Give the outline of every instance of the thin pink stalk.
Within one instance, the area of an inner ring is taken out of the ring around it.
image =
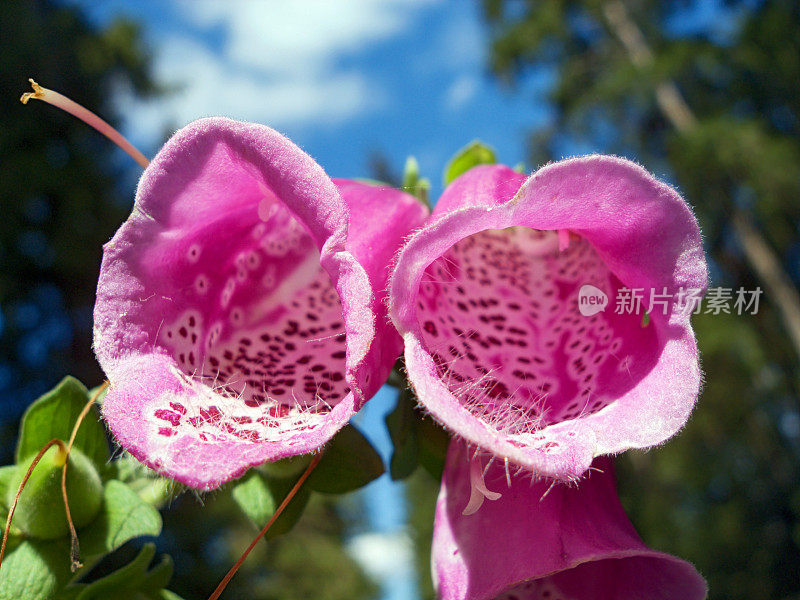
[[[148,166],[149,160],[138,150],[121,134],[105,121],[87,109],[59,93],[42,87],[33,80],[29,79],[34,91],[22,94],[20,100],[25,105],[31,98],[42,100],[71,114],[93,127],[121,148],[128,154],[144,169]]]

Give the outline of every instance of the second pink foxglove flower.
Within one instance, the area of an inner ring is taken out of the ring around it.
[[[685,423],[696,401],[701,381],[696,344],[689,321],[690,314],[674,300],[706,288],[707,272],[697,221],[679,194],[630,161],[606,156],[591,156],[550,164],[528,178],[504,167],[476,167],[449,185],[427,225],[411,237],[400,255],[390,283],[390,314],[405,342],[405,360],[410,382],[423,406],[453,433],[507,463],[543,476],[572,481],[586,471],[596,456],[657,445],[676,433]],[[581,291],[595,297],[593,305],[580,308]],[[472,486],[493,498],[480,482],[480,464]],[[643,299],[627,307],[627,297]]]

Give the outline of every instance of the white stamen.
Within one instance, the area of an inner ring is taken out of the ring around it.
[[[502,494],[488,490],[484,481],[484,474],[480,457],[473,457],[470,461],[470,497],[467,505],[461,513],[466,516],[473,514],[479,510],[486,498],[493,501],[500,498]]]

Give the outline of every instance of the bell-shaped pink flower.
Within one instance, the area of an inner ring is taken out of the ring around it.
[[[707,286],[707,269],[696,218],[678,193],[630,161],[609,156],[590,156],[550,164],[527,178],[503,166],[476,167],[448,186],[427,225],[410,238],[397,260],[390,285],[390,315],[404,339],[407,375],[421,403],[440,423],[465,440],[535,474],[566,480],[576,479],[586,471],[596,456],[658,445],[683,427],[697,398],[701,380],[696,344],[689,320],[692,302]]]
[[[538,479],[532,485],[530,475],[514,475],[509,488],[502,462],[496,461],[488,467],[485,477],[486,487],[503,491],[501,499],[485,503],[478,514],[465,516],[461,512],[469,494],[469,471],[474,460],[465,444],[454,442],[450,445],[442,486],[436,508],[432,555],[434,580],[441,600],[702,600],[708,591],[705,581],[691,564],[674,556],[649,549],[642,541],[627,518],[617,496],[611,458],[596,458],[590,475],[572,485]]]
[[[211,117],[191,123],[171,138],[142,175],[132,215],[105,247],[95,306],[95,352],[111,383],[102,411],[118,443],[150,467],[195,488],[210,489],[242,474],[249,466],[311,451],[325,443],[384,382],[403,345],[385,315],[387,265],[407,234],[425,221],[427,210],[409,194],[350,181],[333,182],[315,162],[291,142],[268,127]]]

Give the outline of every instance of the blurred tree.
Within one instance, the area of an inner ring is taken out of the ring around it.
[[[800,307],[796,286],[800,282],[798,224],[800,205],[800,5],[793,0],[747,1],[556,0],[540,1],[484,0],[485,15],[492,29],[491,66],[496,76],[511,84],[532,68],[556,74],[551,96],[553,116],[550,126],[531,135],[531,159],[534,164],[589,150],[632,156],[679,187],[696,209],[706,238],[714,286],[765,290],[758,315],[701,315],[695,319],[707,380],[698,410],[684,433],[653,453],[629,453],[620,462],[621,493],[635,523],[648,543],[692,560],[709,579],[712,598],[800,598],[800,413],[798,409],[798,352],[800,348]]]
[[[406,480],[406,495],[408,500],[409,514],[409,528],[414,543],[415,555],[415,565],[420,593],[420,600],[434,600],[435,594],[433,587],[431,568],[431,549],[436,502],[440,486],[440,481],[434,479],[425,469],[418,468],[413,475]]]
[[[124,84],[141,96],[158,92],[149,75],[149,56],[141,42],[138,26],[128,21],[117,21],[102,31],[90,24],[76,8],[40,0],[5,2],[0,27],[0,97],[5,108],[0,113],[0,215],[0,391],[4,424],[15,423],[20,413],[32,400],[69,372],[93,386],[103,378],[91,350],[91,315],[102,247],[129,212],[133,189],[121,190],[118,181],[129,165],[127,156],[116,153],[110,142],[73,117],[43,104],[22,105],[18,100],[30,76],[75,99],[115,124],[117,119],[112,100],[114,87]]]
[[[0,95],[4,108],[0,113],[0,328],[0,425],[5,431],[0,444],[0,465],[10,461],[19,414],[32,400],[69,372],[92,386],[103,379],[91,348],[92,307],[103,245],[129,214],[134,192],[130,172],[138,176],[139,167],[101,135],[68,114],[36,102],[24,107],[17,99],[28,89],[28,76],[74,99],[116,126],[118,120],[113,101],[114,91],[123,85],[140,96],[162,93],[150,77],[150,57],[135,23],[119,20],[102,30],[88,21],[76,7],[45,0],[4,2],[0,30]],[[260,545],[231,584],[230,597],[288,600],[312,597],[327,600],[375,597],[375,587],[343,548],[346,524],[331,501],[315,496],[302,520],[289,535]],[[176,559],[176,567],[171,588],[189,598],[204,598],[213,590],[256,532],[226,493],[218,493],[204,505],[186,493],[164,511],[165,529],[157,542]],[[110,573],[132,558],[140,542],[133,542],[104,560],[91,574],[94,578]]]
[[[225,597],[253,600],[299,600],[309,598],[321,600],[367,600],[377,597],[378,589],[344,548],[341,540],[353,527],[340,510],[340,502],[348,502],[348,497],[337,497],[314,494],[298,523],[287,534],[259,543],[226,589]],[[164,514],[165,532],[160,539],[162,549],[175,559],[175,574],[170,588],[186,599],[205,598],[212,592],[258,531],[235,505],[230,495],[223,492],[203,503],[189,495],[184,495]]]

